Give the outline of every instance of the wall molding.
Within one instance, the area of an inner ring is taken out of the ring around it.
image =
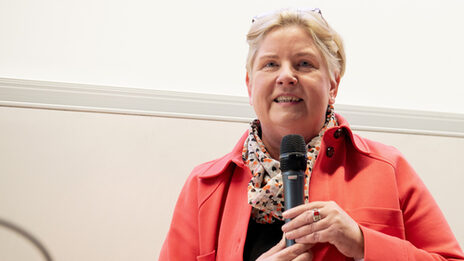
[[[240,122],[248,122],[254,117],[254,113],[248,102],[248,97],[192,93],[165,91],[81,84],[29,80],[5,78],[0,78],[0,106],[9,107],[31,108],[76,111],[166,117],[223,121]],[[464,138],[464,114],[408,110],[336,104],[336,110],[349,121],[353,129],[358,130],[382,132],[455,137]]]

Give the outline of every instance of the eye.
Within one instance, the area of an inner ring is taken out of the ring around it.
[[[264,67],[272,68],[277,66],[277,63],[276,63],[272,61],[270,62],[265,63]]]
[[[274,70],[278,69],[279,65],[276,61],[270,60],[266,61],[262,61],[264,62],[261,64],[261,70],[266,71],[276,71]]]
[[[300,68],[314,68],[314,66],[311,62],[304,60],[302,61],[300,61],[297,66]]]

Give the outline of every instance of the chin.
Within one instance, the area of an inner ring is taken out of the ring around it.
[[[295,124],[295,122],[299,122],[304,123],[303,119],[298,121],[287,121],[287,124],[279,124],[280,128],[279,132],[282,137],[286,135],[293,134],[297,134],[303,136],[306,142],[310,142],[308,141],[314,137],[314,136],[318,134],[319,130],[313,130],[310,126],[302,124]]]
[[[274,124],[283,127],[281,128],[286,128],[290,131],[296,131],[303,132],[308,127],[308,123],[309,121],[307,117],[303,117],[296,115],[286,115],[285,117],[281,117],[278,121],[274,121]]]
[[[290,126],[290,124],[284,125],[280,125],[280,134],[283,136],[291,134],[297,134],[302,136],[305,137],[305,131],[300,124],[300,126],[291,126],[294,125],[294,121]]]

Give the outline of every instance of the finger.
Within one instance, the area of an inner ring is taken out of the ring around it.
[[[322,220],[305,225],[289,231],[285,233],[286,238],[289,239],[294,239],[302,237],[313,233],[319,231],[327,229],[331,224],[331,222],[327,219],[322,219]]]
[[[315,201],[309,203],[300,205],[285,211],[285,212],[282,213],[284,219],[290,219],[295,217],[299,215],[305,211],[315,208],[323,208],[326,204],[326,202],[320,201]]]
[[[275,255],[276,260],[292,260],[296,258],[309,250],[312,246],[313,245],[307,244],[295,244],[291,246],[284,249]]]
[[[285,233],[289,231],[293,230],[305,225],[310,224],[315,222],[314,219],[314,209],[316,208],[313,208],[301,213],[290,221],[282,226],[282,231]],[[327,215],[323,215],[322,213],[329,213],[329,210],[324,207],[320,207],[322,208],[318,208],[319,214],[320,215],[323,220]]]
[[[310,234],[295,239],[295,242],[303,244],[309,244],[324,243],[328,242],[329,243],[333,243],[332,240],[334,238],[330,235],[333,235],[330,226],[327,228],[322,230],[316,231]]]
[[[312,252],[313,251],[307,250],[309,251],[305,252],[294,259],[293,261],[311,261],[313,257]]]
[[[277,244],[267,251],[260,256],[260,258],[265,258],[273,255],[284,249],[285,249],[286,246],[285,241],[285,237],[283,237]]]

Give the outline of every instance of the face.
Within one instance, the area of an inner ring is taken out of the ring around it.
[[[279,149],[282,137],[288,134],[298,134],[304,136],[306,143],[318,134],[325,121],[325,114],[328,104],[333,104],[337,93],[339,77],[332,78],[322,55],[310,36],[303,28],[296,26],[290,26],[276,29],[268,33],[263,40],[256,54],[251,73],[246,79],[250,101],[261,123],[262,131],[262,138],[267,147],[276,145]]]

